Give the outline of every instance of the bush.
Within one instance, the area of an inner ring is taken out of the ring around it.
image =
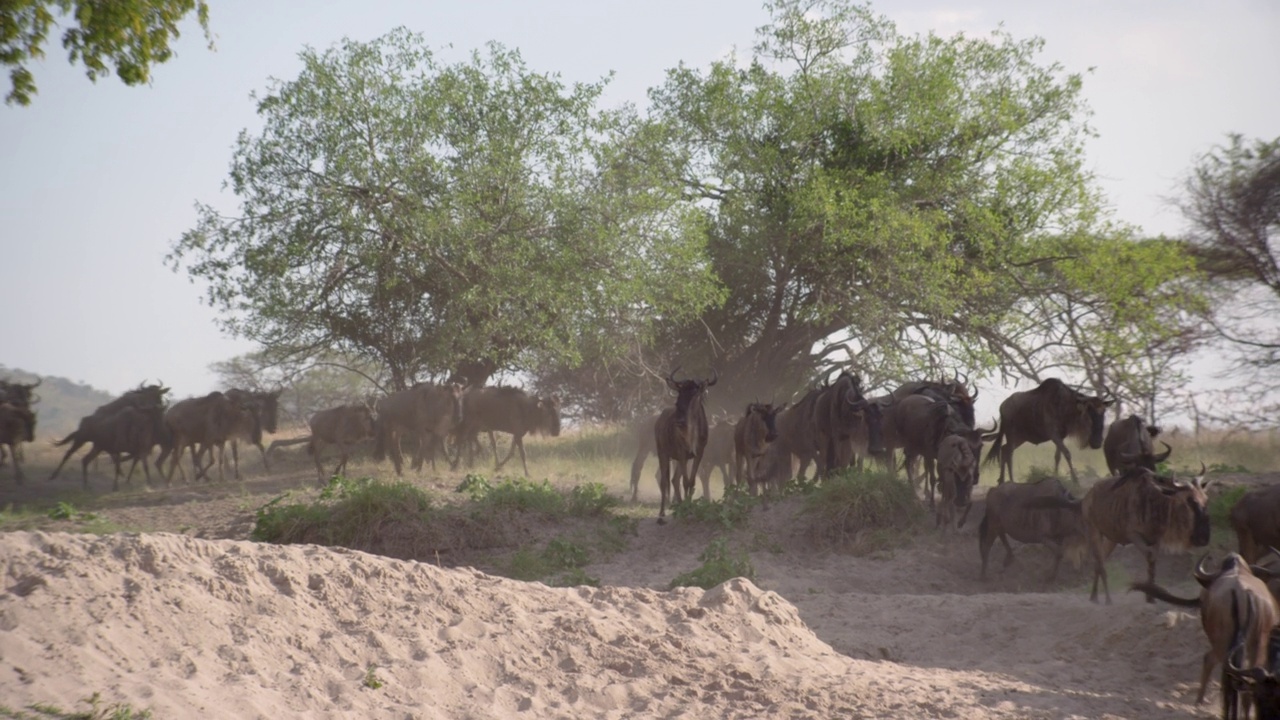
[[[1209,499],[1207,511],[1212,525],[1221,528],[1228,528],[1230,511],[1239,500],[1248,492],[1248,488],[1243,486],[1222,487],[1219,492],[1213,493]]]
[[[679,575],[671,582],[670,587],[692,586],[709,589],[736,577],[755,579],[754,569],[746,553],[739,551],[731,551],[727,546],[727,540],[723,535],[714,539],[699,557],[703,564],[693,571]]]
[[[724,498],[718,501],[709,501],[704,498],[693,500],[687,500],[672,507],[672,516],[678,519],[717,524],[726,530],[734,528],[742,524],[748,519],[751,509],[759,502],[758,498],[750,496],[746,489],[739,486],[727,486]]]
[[[905,482],[887,473],[846,471],[831,476],[807,498],[802,514],[809,516],[811,532],[832,543],[859,551],[871,551],[894,545],[898,537],[909,532],[925,513],[912,488]]]
[[[400,535],[422,535],[421,528],[428,526],[433,516],[431,500],[425,491],[411,484],[400,482],[388,484],[365,478],[353,481],[336,477],[322,492],[318,500],[309,504],[281,504],[290,496],[282,495],[258,509],[251,540],[281,543],[312,543],[341,546],[381,553],[397,557],[414,557],[402,548],[387,545],[390,540],[403,539]],[[399,534],[394,526],[408,526],[405,532]]]

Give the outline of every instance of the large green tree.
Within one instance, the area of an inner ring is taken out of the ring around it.
[[[369,43],[346,41],[331,49],[302,51],[303,70],[294,81],[274,81],[259,102],[263,130],[240,134],[228,182],[240,205],[232,218],[201,204],[198,225],[174,244],[170,262],[209,286],[208,301],[225,311],[224,326],[282,357],[332,353],[378,361],[395,388],[429,376],[456,374],[480,384],[500,369],[521,369],[538,349],[541,358],[576,364],[584,347],[603,347],[602,336],[624,326],[636,342],[647,342],[655,322],[687,319],[716,298],[717,289],[704,263],[694,210],[677,203],[676,190],[653,183],[628,153],[629,115],[602,111],[597,105],[604,82],[565,85],[556,75],[532,72],[517,53],[494,44],[463,62],[442,63],[413,32],[397,30]]]
[[[1073,341],[1034,305],[1047,293],[1091,302],[1107,314],[1118,293],[1091,292],[1092,282],[1107,288],[1122,281],[1123,267],[1105,262],[1114,245],[1085,239],[1120,235],[1106,222],[1103,199],[1084,161],[1088,111],[1081,96],[1082,78],[1040,59],[1044,44],[1038,39],[1018,40],[1000,29],[985,37],[907,36],[865,6],[839,0],[779,1],[769,5],[773,17],[749,57],[730,56],[703,69],[679,66],[652,92],[648,121],[667,149],[652,158],[671,163],[655,175],[681,192],[702,215],[709,261],[727,296],[690,323],[669,323],[659,341],[638,350],[614,375],[642,385],[645,367],[668,367],[679,361],[720,369],[718,397],[729,405],[780,386],[783,391],[838,367],[855,367],[872,385],[959,367],[1031,377],[1068,365],[1045,344]],[[562,386],[589,385],[594,366],[577,373],[553,366],[546,376]],[[1142,278],[1158,277],[1162,267],[1151,266]],[[1147,327],[1149,318],[1134,318],[1129,327]],[[1157,311],[1151,305],[1133,308],[1131,314]]]
[[[62,35],[62,43],[72,63],[82,62],[89,78],[95,81],[113,70],[127,86],[150,82],[151,65],[165,62],[172,57],[171,40],[178,38],[180,22],[193,12],[212,47],[208,23],[208,4],[202,0],[5,0],[0,5],[0,61],[10,68],[11,88],[5,99],[8,104],[29,105],[37,90],[33,73],[27,68],[30,61],[42,58],[49,33],[61,21],[67,26]]]

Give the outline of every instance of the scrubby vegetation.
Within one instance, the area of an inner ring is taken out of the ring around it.
[[[735,577],[754,579],[755,571],[746,552],[729,547],[730,540],[725,536],[719,536],[713,540],[698,558],[703,563],[696,569],[678,576],[670,582],[671,587],[692,586],[709,589]]]
[[[816,540],[857,552],[869,552],[893,546],[903,535],[912,534],[917,523],[926,513],[909,484],[887,473],[847,471],[833,475],[807,495],[802,513],[809,525],[809,531]]]

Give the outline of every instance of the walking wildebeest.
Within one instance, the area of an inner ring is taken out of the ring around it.
[[[472,388],[462,400],[462,419],[456,433],[460,446],[460,455],[464,446],[468,454],[468,465],[473,463],[472,449],[469,440],[481,432],[488,432],[497,472],[519,450],[525,477],[529,475],[523,441],[524,435],[532,433],[558,437],[561,429],[560,402],[556,396],[544,397],[534,396],[519,388],[509,387]],[[506,433],[512,435],[512,443],[505,458],[498,460],[495,432]]]
[[[747,407],[743,417],[733,426],[733,464],[734,484],[739,485],[745,480],[752,496],[757,496],[759,483],[762,479],[761,466],[770,444],[778,439],[777,416],[786,409],[786,403],[775,408],[771,403],[751,403]]]
[[[164,406],[164,396],[170,390],[162,384],[145,385],[145,381],[138,388],[128,391],[118,398],[95,409],[94,413],[81,419],[77,429],[54,445],[59,446],[71,443],[71,447],[67,450],[58,466],[51,475],[49,480],[55,479],[69,458],[95,435],[95,426],[104,419],[127,407],[147,408]]]
[[[113,491],[118,491],[122,459],[132,459],[127,479],[129,483],[137,466],[141,461],[147,486],[151,486],[149,455],[152,448],[160,443],[165,431],[164,423],[165,411],[163,407],[150,406],[145,408],[135,407],[124,407],[95,424],[93,433],[87,439],[91,446],[89,451],[82,459],[82,481],[84,489],[88,489],[87,470],[89,464],[101,453],[105,453],[111,458],[114,468]]]
[[[637,443],[637,452],[631,467],[630,483],[632,494],[631,502],[638,502],[638,494],[639,480],[643,465],[649,454],[656,453],[654,426],[660,414],[655,414],[639,422],[635,428]]]
[[[1150,602],[1157,598],[1175,605],[1199,608],[1203,627],[1211,648],[1204,654],[1197,703],[1204,702],[1209,678],[1214,667],[1220,663],[1225,664],[1222,679],[1224,717],[1234,717],[1236,709],[1236,685],[1229,665],[1234,664],[1234,674],[1238,675],[1267,663],[1269,636],[1280,623],[1280,610],[1273,595],[1247,562],[1239,554],[1231,553],[1216,573],[1208,573],[1205,568],[1207,555],[1197,564],[1194,575],[1202,590],[1198,598],[1181,598],[1173,595],[1151,581],[1133,585],[1132,589],[1144,592]]]
[[[1149,425],[1138,415],[1132,415],[1127,418],[1115,421],[1108,428],[1103,445],[1104,454],[1109,473],[1116,476],[1133,467],[1143,467],[1154,472],[1158,464],[1167,460],[1172,451],[1167,443],[1163,443],[1166,449],[1165,453],[1155,454],[1152,441],[1160,432],[1160,427]]]
[[[393,393],[378,400],[376,407],[374,460],[382,461],[390,454],[397,475],[402,475],[403,456],[401,449],[401,440],[404,435],[417,440],[418,445],[414,461],[414,470],[421,468],[424,459],[430,451],[433,471],[435,467],[434,448],[443,445],[445,439],[464,420],[463,399],[465,392],[459,383],[441,385],[419,383],[410,388]]]
[[[1117,545],[1135,544],[1146,557],[1148,569],[1147,583],[1153,583],[1155,576],[1156,551],[1174,552],[1207,545],[1210,537],[1210,524],[1207,508],[1206,484],[1203,472],[1188,483],[1162,478],[1144,468],[1135,468],[1118,477],[1106,478],[1095,483],[1081,501],[1060,501],[1056,506],[1073,508],[1082,513],[1087,527],[1090,553],[1094,562],[1094,575],[1090,600],[1097,602],[1098,583],[1101,579],[1107,604],[1111,603],[1104,563]]]
[[[269,392],[265,391],[250,391],[234,388],[225,391],[227,395],[239,408],[228,435],[232,453],[235,479],[241,479],[238,464],[238,442],[243,440],[256,446],[260,451],[265,469],[269,474],[270,468],[266,452],[262,441],[264,432],[273,433],[277,432],[278,413],[278,400],[282,391]],[[220,457],[218,462],[222,463],[223,448],[219,447]]]
[[[1271,630],[1265,664],[1245,669],[1236,661],[1234,653],[1229,654],[1225,673],[1229,681],[1253,702],[1257,720],[1280,720],[1280,626]]]
[[[974,482],[974,469],[977,465],[979,453],[975,453],[971,444],[966,437],[956,434],[946,435],[938,446],[936,462],[940,497],[936,511],[936,526],[948,531],[954,527],[963,528],[971,506],[971,492]],[[954,515],[956,508],[962,508],[963,512],[957,525]]]
[[[1255,563],[1260,560],[1268,547],[1280,547],[1280,483],[1246,492],[1232,507],[1229,514],[1229,521],[1237,537],[1239,553],[1250,563]]]
[[[20,464],[19,445],[23,442],[30,442],[34,441],[35,414],[29,409],[5,402],[0,404],[0,447],[7,446],[13,460],[15,483],[21,485],[24,481],[24,476]]]
[[[661,497],[658,524],[666,524],[665,512],[671,497],[673,475],[671,465],[675,464],[675,502],[681,502],[686,495],[691,500],[698,470],[704,454],[708,436],[708,424],[703,403],[706,390],[717,383],[718,375],[714,370],[711,379],[674,379],[678,367],[663,379],[677,395],[675,406],[662,410],[654,424],[656,454],[659,462],[659,485]]]
[[[937,479],[935,464],[939,447],[946,438],[954,435],[963,439],[976,460],[981,455],[982,437],[996,428],[976,429],[966,424],[953,404],[935,399],[927,394],[911,394],[897,402],[892,416],[894,441],[903,451],[907,477],[913,488],[918,487],[914,471],[916,458],[923,458],[929,506],[934,507],[934,489]],[[977,462],[968,467],[971,474],[969,485],[977,485]]]
[[[1060,498],[1073,501],[1065,486],[1056,478],[1045,478],[1035,483],[1009,483],[990,489],[985,500],[986,510],[979,527],[979,549],[982,562],[981,579],[986,580],[989,553],[996,539],[1003,543],[1006,553],[1003,565],[1008,568],[1014,558],[1008,537],[1023,543],[1044,544],[1053,550],[1055,557],[1053,568],[1047,579],[1051,583],[1056,577],[1064,556],[1069,555],[1077,567],[1082,563],[1087,549],[1086,527],[1081,514],[1070,508],[1035,508],[1035,500],[1042,498]]]
[[[818,392],[812,404],[809,430],[815,456],[818,462],[817,476],[823,478],[834,470],[850,466],[853,461],[854,450],[853,439],[862,424],[867,424],[869,433],[879,437],[877,429],[870,429],[869,404],[862,394],[860,379],[855,375],[843,370],[834,382]]]
[[[163,449],[156,465],[161,465],[169,454],[173,453],[169,468],[165,476],[167,486],[171,486],[173,474],[179,467],[182,456],[189,448],[192,457],[193,481],[203,477],[208,480],[207,472],[218,461],[214,453],[230,436],[241,410],[238,404],[223,392],[215,391],[201,397],[188,399],[177,402],[165,413],[164,424],[169,437],[169,445]],[[225,480],[223,465],[219,465],[220,481]],[[207,465],[201,460],[207,451],[210,460]]]
[[[321,452],[326,444],[335,445],[339,450],[339,461],[332,474],[339,475],[345,470],[349,457],[351,445],[360,441],[374,436],[375,426],[373,415],[369,407],[362,404],[351,404],[319,411],[312,415],[309,421],[311,432],[308,451],[312,456],[316,466],[319,481],[322,485],[327,479],[321,461]]]
[[[962,420],[970,429],[976,427],[976,419],[974,405],[979,394],[976,389],[971,395],[966,386],[968,378],[962,381],[958,377],[953,381],[916,381],[905,383],[894,390],[889,396],[895,400],[900,400],[911,395],[924,395],[949,404],[954,407]]]
[[[1006,469],[1010,480],[1014,479],[1012,464],[1013,451],[1023,443],[1039,444],[1045,442],[1053,442],[1055,446],[1055,476],[1058,472],[1061,458],[1065,458],[1073,481],[1078,480],[1065,439],[1074,435],[1082,446],[1097,449],[1102,446],[1105,409],[1115,401],[1087,395],[1068,386],[1058,378],[1049,378],[1032,390],[1012,393],[1000,406],[999,430],[994,434],[994,443],[986,459],[987,463],[999,461],[1000,467],[998,483],[1004,483]]]

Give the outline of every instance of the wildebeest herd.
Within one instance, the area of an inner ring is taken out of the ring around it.
[[[1210,543],[1206,473],[1185,481],[1157,471],[1173,450],[1154,451],[1159,429],[1135,415],[1104,423],[1109,401],[1050,378],[1031,390],[1011,393],[999,406],[999,423],[979,428],[967,379],[909,382],[881,396],[865,396],[858,376],[848,372],[788,403],[747,403],[740,416],[709,421],[705,398],[719,377],[677,378],[678,368],[664,378],[675,400],[641,427],[631,473],[632,499],[637,499],[640,472],[647,454],[658,455],[659,523],[665,523],[668,507],[691,500],[700,477],[705,498],[711,498],[710,473],[719,468],[726,487],[740,486],[766,502],[812,463],[818,482],[845,468],[878,462],[891,472],[904,468],[910,486],[923,493],[944,533],[966,524],[984,442],[991,443],[984,462],[1000,465],[997,486],[988,491],[978,530],[981,577],[986,578],[990,552],[997,539],[1004,545],[1006,567],[1014,559],[1009,539],[1049,546],[1055,558],[1048,578],[1055,578],[1063,557],[1092,560],[1092,600],[1097,601],[1100,582],[1106,603],[1112,602],[1104,564],[1117,545],[1137,545],[1147,560],[1147,580],[1134,586],[1149,598],[1199,608],[1211,649],[1205,654],[1198,701],[1203,701],[1212,668],[1222,664],[1223,716],[1280,717],[1280,517],[1280,485],[1246,493],[1229,514],[1240,548],[1211,573],[1203,559],[1193,576],[1204,589],[1198,599],[1179,598],[1155,584],[1156,551],[1186,551]],[[266,469],[271,448],[306,442],[321,482],[328,478],[320,456],[331,445],[340,455],[333,473],[342,473],[355,444],[372,439],[375,459],[390,458],[397,475],[403,472],[404,444],[411,446],[414,470],[443,456],[454,466],[473,459],[481,434],[488,433],[497,470],[519,450],[524,473],[529,474],[522,438],[530,433],[560,435],[560,405],[556,397],[537,397],[517,388],[421,383],[372,401],[333,407],[312,415],[309,436],[263,445],[263,435],[276,432],[279,393],[232,389],[167,405],[167,386],[142,384],[81,420],[77,429],[54,445],[69,446],[50,480],[83,445],[91,448],[81,460],[83,484],[88,487],[88,465],[99,453],[109,455],[115,467],[113,489],[118,489],[123,462],[132,462],[126,481],[140,462],[150,486],[149,457],[158,448],[155,467],[169,485],[187,454],[194,480],[208,479],[215,462],[221,479],[229,443],[235,477],[239,479],[238,442],[257,445]],[[1103,451],[1109,474],[1076,499],[1057,477],[1014,483],[1013,452],[1022,444],[1054,443],[1056,475],[1063,458],[1073,480],[1077,477],[1066,439]],[[20,445],[34,438],[38,384],[0,382],[0,457],[7,448],[18,484],[23,482]],[[507,457],[499,459],[494,432],[512,435]]]

